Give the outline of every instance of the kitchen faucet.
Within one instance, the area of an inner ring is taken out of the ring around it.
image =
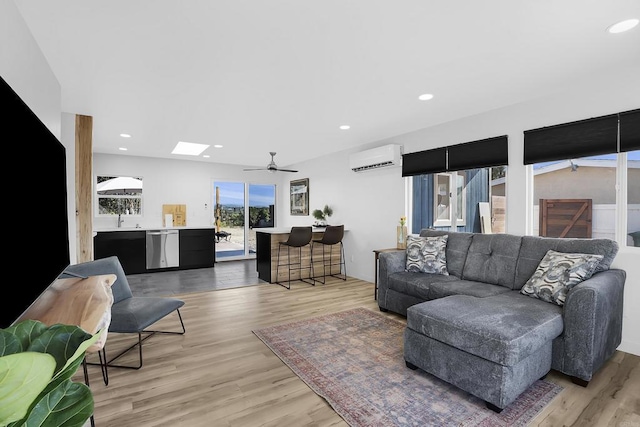
[[[122,224],[124,221],[125,220],[121,218],[121,214],[118,214],[118,218],[117,227],[120,228]]]

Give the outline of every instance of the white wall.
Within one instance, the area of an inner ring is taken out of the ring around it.
[[[0,4],[0,74],[3,78],[49,129],[56,136],[60,139],[61,87],[25,23],[13,1],[3,0]]]
[[[214,181],[233,181],[276,185],[276,198],[282,192],[279,175],[260,171],[244,172],[240,166],[185,160],[176,160],[94,153],[93,159],[94,189],[95,187],[95,176],[139,176],[143,178],[143,216],[124,217],[123,227],[135,227],[137,223],[142,227],[162,227],[162,204],[185,204],[187,211],[187,226],[213,226]],[[118,221],[114,218],[94,218],[94,230],[116,227]],[[289,194],[287,186],[285,193]]]
[[[401,167],[394,167],[355,172],[349,168],[348,153],[368,148],[372,145],[366,145],[357,150],[348,150],[295,165],[300,178],[309,178],[310,212],[316,209],[322,209],[326,203],[333,208],[333,215],[328,219],[328,223],[333,225],[344,224],[346,231],[344,239],[347,272],[349,276],[372,282],[374,281],[374,249],[395,247],[396,230],[400,217],[405,214],[404,180],[401,176]],[[310,225],[314,222],[313,216],[289,216],[289,200],[287,194],[285,198],[279,198],[279,211],[286,214],[281,218],[281,226]],[[371,290],[373,297],[373,286]]]
[[[0,75],[12,88],[47,127],[66,147],[67,163],[67,174],[69,225],[70,255],[71,260],[76,260],[74,176],[74,159],[73,144],[69,147],[61,138],[61,87],[25,23],[13,1],[3,0],[0,4]],[[46,224],[46,213],[39,213],[41,224]],[[34,159],[33,164],[37,165],[39,159]],[[24,143],[15,140],[16,144]]]

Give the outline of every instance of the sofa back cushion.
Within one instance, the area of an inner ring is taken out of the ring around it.
[[[515,289],[514,282],[522,238],[521,236],[505,234],[474,234],[469,249],[464,266],[462,278],[466,280],[471,280],[504,286],[510,289]]]
[[[446,251],[446,263],[448,273],[457,277],[462,278],[463,269],[470,244],[472,239],[473,233],[461,232],[455,232],[443,230],[422,229],[420,233],[420,237],[430,237],[448,235]]]
[[[515,289],[521,289],[524,285],[533,275],[541,261],[549,250],[567,253],[577,253],[601,255],[603,256],[596,269],[595,273],[602,271],[608,270],[619,249],[618,243],[614,240],[606,239],[562,238],[556,238],[533,236],[523,236],[516,272],[515,281]]]

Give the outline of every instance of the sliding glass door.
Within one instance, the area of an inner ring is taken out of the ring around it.
[[[275,185],[269,184],[252,184],[240,182],[214,181],[213,188],[214,224],[216,228],[216,261],[254,258],[256,247],[255,228],[263,228],[274,227],[275,219]]]

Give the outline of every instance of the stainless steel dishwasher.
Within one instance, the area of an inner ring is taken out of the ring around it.
[[[179,267],[179,230],[147,230],[146,235],[146,269],[156,269],[172,267]]]

